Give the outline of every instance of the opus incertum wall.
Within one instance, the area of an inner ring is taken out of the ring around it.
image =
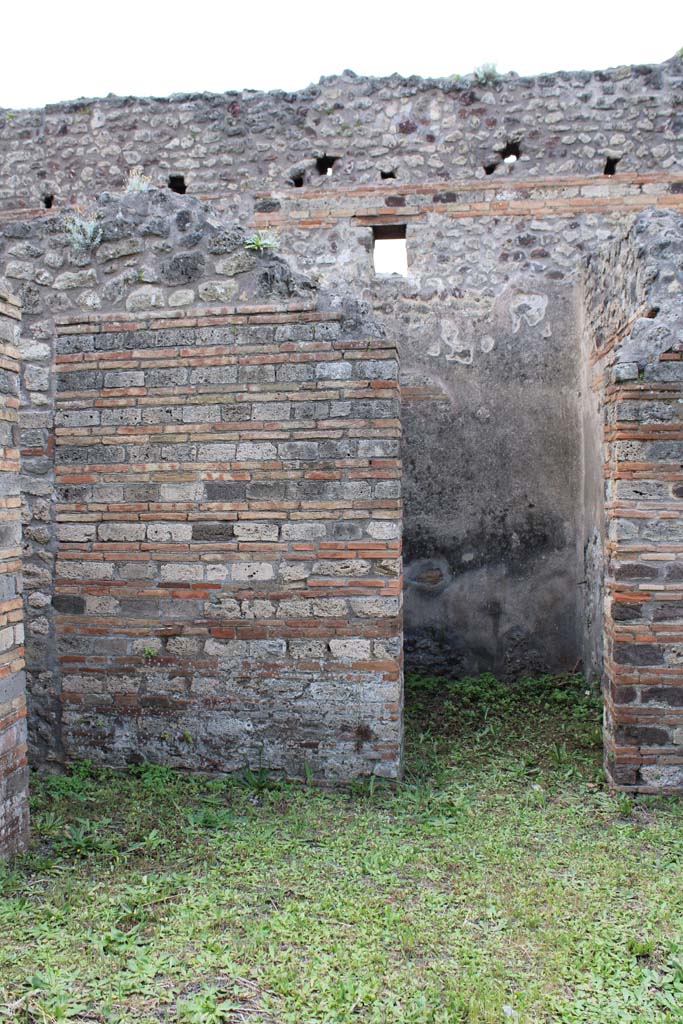
[[[18,414],[19,401],[18,392],[19,355],[16,343],[19,330],[20,312],[16,300],[0,290],[0,858],[15,853],[25,844],[28,828],[25,680],[24,676],[20,501],[19,482]]]
[[[193,196],[226,196],[246,214],[254,192],[262,188],[300,189],[315,185],[331,190],[363,185],[482,179],[508,179],[511,159],[520,178],[681,169],[679,96],[683,83],[683,61],[677,56],[660,65],[616,68],[604,71],[562,72],[534,77],[467,74],[438,79],[408,77],[366,78],[347,71],[293,93],[240,91],[220,95],[184,94],[166,98],[107,97],[52,104],[41,110],[0,111],[0,206],[16,210],[88,200],[102,191],[122,189],[130,166],[141,165],[155,186],[166,186],[172,177]]]
[[[123,764],[144,759],[203,770],[228,771],[248,766],[334,781],[372,773],[394,779],[400,770],[402,737],[401,544],[398,367],[394,344],[342,331],[339,317],[293,301],[282,306],[255,306],[165,318],[89,318],[87,323],[60,323],[57,347],[56,464],[58,539],[54,603],[61,675],[62,741],[66,755]]]

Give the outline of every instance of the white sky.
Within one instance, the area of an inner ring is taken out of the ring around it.
[[[189,91],[221,92],[241,88],[293,90],[348,68],[360,74],[384,75],[394,72],[432,76],[464,74],[485,63],[495,63],[499,71],[533,74],[545,71],[607,68],[618,64],[662,62],[683,45],[683,2],[679,0],[544,0],[417,0],[250,0],[163,0],[63,0],[59,3],[5,1],[2,13],[2,55],[0,59],[0,107],[32,107],[67,99],[107,95],[161,95]]]

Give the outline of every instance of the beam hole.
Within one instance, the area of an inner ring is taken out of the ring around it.
[[[520,140],[509,140],[506,144],[499,152],[504,163],[511,164],[515,163],[521,156]]]
[[[323,156],[316,158],[316,170],[320,176],[331,176],[333,172],[333,168],[335,164],[339,159],[339,157],[329,156],[325,153]]]
[[[184,176],[180,174],[170,174],[168,181],[168,186],[170,190],[178,194],[185,194],[187,189]]]

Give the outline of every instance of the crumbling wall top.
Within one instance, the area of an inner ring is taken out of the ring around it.
[[[0,111],[0,211],[74,202],[109,189],[121,189],[131,167],[141,166],[157,185],[168,186],[173,175],[177,187],[198,195],[253,192],[260,188],[376,184],[386,181],[429,181],[512,175],[519,177],[576,173],[595,174],[673,169],[681,164],[683,60],[678,56],[658,66],[625,67],[595,72],[562,72],[530,78],[484,72],[446,79],[410,77],[365,78],[346,72],[294,93],[231,92],[223,94],[181,94],[165,98],[111,97],[52,104],[41,110]]]

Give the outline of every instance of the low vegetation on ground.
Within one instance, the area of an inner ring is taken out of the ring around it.
[[[189,776],[147,763],[121,774],[78,763],[67,774],[38,777],[33,784],[33,838],[31,851],[0,870],[0,1019],[3,1023],[182,1024],[462,1024],[466,1022],[596,1024],[679,1024],[683,1019],[683,803],[677,798],[640,798],[608,793],[601,773],[600,700],[580,678],[541,677],[506,686],[489,676],[457,681],[411,677],[407,686],[408,721],[405,780],[396,788],[368,782],[335,792],[275,780],[253,770],[231,780]]]

